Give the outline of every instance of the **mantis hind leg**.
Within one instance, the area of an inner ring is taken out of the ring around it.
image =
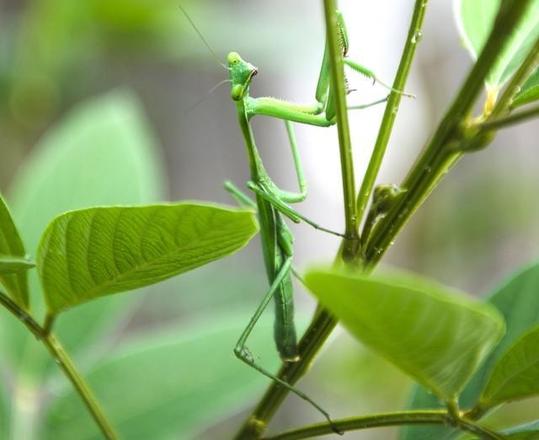
[[[333,427],[333,422],[328,412],[326,411],[306,394],[296,388],[273,374],[256,363],[253,355],[246,345],[247,340],[258,320],[280,286],[289,275],[291,270],[292,257],[288,256],[285,260],[279,271],[273,281],[270,288],[264,297],[239,339],[234,349],[234,353],[238,359],[265,376],[274,381],[310,404],[323,415]],[[340,433],[335,427],[334,431]]]
[[[303,221],[311,226],[315,229],[340,237],[344,237],[344,234],[328,229],[309,219],[292,208],[280,198],[280,196],[272,191],[268,191],[255,183],[251,181],[247,183],[248,188],[268,202],[278,211],[296,223]]]

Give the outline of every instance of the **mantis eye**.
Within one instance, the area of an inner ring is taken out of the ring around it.
[[[243,92],[243,87],[240,85],[236,85],[232,87],[231,92],[231,98],[235,101],[241,100]]]
[[[240,60],[241,59],[238,53],[234,52],[230,52],[227,57],[227,60],[229,64],[238,64],[238,63]]]

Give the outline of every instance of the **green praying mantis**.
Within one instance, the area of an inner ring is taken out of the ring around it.
[[[331,418],[325,410],[307,395],[279,378],[258,364],[247,346],[247,340],[257,322],[272,299],[275,303],[274,340],[281,359],[285,362],[297,362],[299,357],[294,319],[294,310],[292,276],[294,272],[292,265],[294,251],[293,246],[293,236],[285,221],[285,217],[297,224],[302,221],[319,230],[338,236],[344,235],[322,227],[299,213],[289,205],[304,201],[307,195],[307,186],[294,130],[293,123],[307,124],[319,127],[327,127],[336,124],[334,92],[330,79],[329,51],[327,41],[315,93],[315,102],[309,106],[270,97],[250,97],[250,86],[258,70],[254,65],[242,59],[237,52],[228,53],[226,68],[229,72],[229,81],[231,85],[231,97],[235,104],[238,120],[243,136],[247,153],[251,176],[247,186],[254,194],[254,201],[231,182],[225,182],[225,189],[243,206],[256,209],[258,216],[263,255],[268,279],[270,286],[235,346],[234,353],[240,360],[308,402],[322,414],[332,424]],[[283,120],[288,135],[299,191],[293,192],[283,190],[275,184],[264,167],[251,124],[251,120],[256,114]],[[372,71],[347,58],[348,38],[342,14],[338,13],[338,28],[344,65],[392,90],[389,86],[379,81]],[[214,53],[187,13],[182,9],[184,14],[209,50]],[[387,101],[386,97],[372,103],[349,107],[349,109],[362,109]]]

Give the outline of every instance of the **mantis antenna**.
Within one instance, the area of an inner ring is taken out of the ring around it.
[[[226,70],[230,70],[226,65],[222,63],[216,53],[210,45],[192,19],[183,6],[180,3],[178,6],[181,11],[188,21],[203,43],[212,55],[219,65]]]
[[[193,110],[210,97],[217,89],[223,85],[231,82],[231,80],[229,79],[225,79],[219,82],[214,86],[197,101],[192,104],[185,110],[183,114],[185,115]]]

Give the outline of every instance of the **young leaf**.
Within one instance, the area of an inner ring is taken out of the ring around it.
[[[460,399],[461,407],[470,408],[475,405],[494,366],[504,353],[529,329],[539,324],[539,297],[537,293],[539,286],[539,264],[534,264],[513,275],[505,282],[500,285],[488,298],[488,302],[496,307],[504,316],[506,324],[506,332],[503,338],[471,380],[462,394]],[[432,438],[443,440],[457,437],[456,431],[450,427],[410,427],[404,429],[401,438],[405,440],[428,440]],[[439,401],[424,389],[418,387],[413,391],[411,409],[439,408]]]
[[[13,274],[20,273],[32,268],[36,265],[30,261],[26,258],[14,257],[0,255],[0,275]]]
[[[479,401],[480,407],[486,409],[491,408],[501,403],[533,396],[539,394],[539,325],[527,333],[513,344],[508,350],[497,362],[494,366],[492,372]]]
[[[328,308],[354,336],[434,392],[439,397],[447,401],[454,399],[460,392],[468,380],[503,334],[504,330],[503,319],[493,307],[475,301],[440,285],[410,276],[372,277],[330,270],[310,270],[305,277],[306,284],[324,306]]]
[[[534,43],[539,36],[539,0],[534,0],[516,29],[510,30],[512,35],[504,51],[499,54],[498,59],[486,78],[487,88],[498,89],[515,73]],[[455,0],[455,14],[459,31],[466,47],[475,60],[481,51],[493,26],[497,12],[502,2],[501,0]]]
[[[245,246],[258,229],[252,212],[192,203],[181,203],[174,205],[158,205],[139,207],[99,207],[69,212],[58,217],[50,224],[43,235],[38,251],[37,265],[49,312],[55,314],[65,309],[105,295],[135,289],[155,283],[203,265],[236,251]]]
[[[23,243],[19,234],[7,205],[0,195],[0,285],[3,285],[10,297],[22,308],[28,309],[29,305],[28,284],[26,270],[13,272],[17,265],[17,259],[20,262],[25,259],[26,254]]]
[[[103,360],[88,373],[87,378],[106,412],[124,439],[199,439],[199,433],[217,422],[242,410],[263,388],[267,382],[266,378],[238,361],[232,354],[232,349],[245,324],[245,316],[234,315],[225,317],[221,315],[203,322],[194,327],[184,327],[142,337],[121,348],[110,357]],[[45,431],[40,438],[48,440],[98,440],[102,438],[94,423],[84,410],[80,398],[70,386],[66,385],[62,393],[55,392],[50,394],[58,396],[47,408]],[[277,368],[278,361],[273,344],[267,337],[271,333],[272,321],[261,318],[260,331],[253,332],[249,345],[269,369]],[[228,427],[220,426],[219,438],[232,438],[235,425]]]
[[[530,103],[534,101],[539,100],[539,67],[527,80],[522,87],[519,93],[515,97],[512,102],[512,106],[516,107]]]

